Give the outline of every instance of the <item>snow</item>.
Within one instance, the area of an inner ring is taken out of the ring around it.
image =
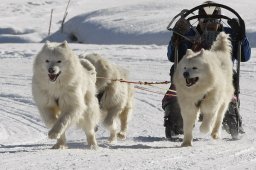
[[[181,140],[173,142],[166,140],[164,136],[163,115],[161,104],[162,97],[169,85],[163,85],[155,87],[141,86],[159,93],[154,93],[137,89],[135,95],[135,106],[133,116],[129,124],[128,137],[126,141],[118,141],[114,146],[107,143],[108,133],[101,125],[96,135],[99,146],[98,150],[89,150],[87,147],[85,134],[79,129],[72,127],[67,131],[67,137],[69,149],[63,150],[50,150],[55,141],[47,138],[47,129],[41,119],[32,97],[31,90],[32,65],[35,56],[42,47],[42,42],[47,37],[51,10],[54,8],[50,39],[54,41],[59,41],[65,38],[70,38],[71,33],[75,34],[79,41],[85,44],[70,43],[71,48],[78,54],[95,52],[104,56],[113,62],[127,68],[130,72],[132,81],[165,81],[170,79],[168,75],[171,64],[166,57],[167,43],[171,35],[166,29],[169,22],[181,9],[190,8],[203,2],[198,0],[190,1],[183,0],[175,1],[161,0],[157,1],[149,0],[131,0],[127,2],[114,0],[96,0],[92,1],[86,0],[72,0],[68,9],[68,14],[64,28],[65,36],[58,31],[68,1],[48,0],[1,0],[0,11],[1,18],[0,33],[0,152],[1,169],[130,169],[236,169],[255,169],[256,165],[256,90],[255,86],[256,80],[256,59],[255,52],[256,42],[255,11],[252,7],[256,4],[253,0],[240,1],[236,0],[227,0],[224,4],[232,7],[245,19],[247,34],[253,48],[251,61],[241,64],[241,112],[246,133],[240,140],[234,141],[223,129],[222,139],[216,140],[211,139],[209,135],[204,135],[199,132],[199,122],[195,125],[193,147],[180,148]]]

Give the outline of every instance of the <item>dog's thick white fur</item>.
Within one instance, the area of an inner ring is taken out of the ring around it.
[[[98,92],[98,97],[100,104],[101,109],[105,115],[102,119],[105,126],[109,129],[110,133],[109,142],[112,143],[116,142],[117,136],[121,139],[125,139],[127,130],[128,122],[131,117],[132,112],[133,108],[133,102],[134,90],[133,85],[122,82],[112,80],[119,79],[128,80],[128,71],[110,62],[97,54],[92,54],[86,55],[82,54],[80,57],[88,60],[95,66],[97,74],[97,78],[96,85]],[[121,126],[119,134],[117,132],[117,121],[119,117]]]
[[[199,112],[203,113],[203,120],[199,130],[203,133],[211,132],[211,136],[215,139],[220,138],[220,130],[224,115],[232,98],[234,91],[232,83],[232,71],[231,48],[231,44],[228,35],[223,32],[221,32],[217,37],[210,50],[205,50],[203,49],[199,52],[195,53],[189,49],[187,50],[186,54],[178,64],[177,68],[174,74],[174,82],[176,86],[178,101],[180,106],[183,119],[183,123],[184,137],[182,146],[192,146],[192,130]]]
[[[65,148],[66,144],[65,131],[72,123],[75,123],[84,130],[87,137],[88,146],[92,149],[97,149],[97,144],[94,131],[96,126],[100,119],[100,110],[96,95],[96,73],[95,68],[91,63],[86,60],[80,60],[78,56],[76,56],[68,46],[67,42],[65,40],[62,44],[46,42],[42,49],[35,58],[33,69],[32,88],[32,93],[36,104],[39,110],[41,116],[47,127],[51,129],[48,134],[49,139],[57,139],[57,143],[53,147],[54,149]]]

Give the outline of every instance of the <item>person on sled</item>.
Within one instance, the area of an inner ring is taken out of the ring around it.
[[[200,43],[192,44],[191,42],[179,35],[174,32],[170,41],[168,47],[167,57],[170,62],[175,62],[175,46],[179,47],[178,48],[178,59],[180,60],[185,54],[187,49],[191,49],[198,52],[202,48],[209,49],[216,37],[219,32],[223,31],[230,35],[232,43],[232,59],[233,61],[237,59],[236,54],[238,49],[238,45],[237,41],[241,41],[241,61],[244,62],[249,61],[251,53],[251,49],[248,41],[245,34],[245,30],[237,30],[240,29],[237,19],[232,19],[228,24],[232,27],[224,27],[221,22],[221,19],[203,18],[205,19],[199,19],[198,24],[195,29],[197,30],[201,38],[205,39]],[[169,90],[166,93],[162,101],[162,107],[165,113],[164,118],[165,134],[168,139],[175,139],[175,135],[183,134],[183,122],[180,110],[175,92],[175,85],[172,83]],[[239,133],[244,133],[242,126],[242,119],[239,113],[239,101],[234,94],[234,97],[230,104],[228,109],[223,120],[223,126],[227,132],[231,134],[232,138],[236,138]],[[206,15],[221,15],[221,7],[210,6],[203,8],[199,9],[199,14]],[[191,28],[185,36],[191,37],[196,35],[195,31]],[[170,70],[171,82],[173,82],[173,76],[175,68],[174,63]],[[234,69],[233,82],[236,83],[237,77]],[[213,1],[207,1],[202,4],[209,4],[214,3]],[[204,118],[200,114],[199,120]],[[206,9],[211,8],[208,10]]]

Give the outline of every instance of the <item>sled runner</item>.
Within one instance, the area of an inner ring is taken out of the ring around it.
[[[178,38],[175,44],[175,54],[174,67],[175,69],[179,60],[178,49],[179,41],[183,39],[189,41],[193,44],[199,44],[203,42],[205,37],[200,34],[196,28],[199,20],[208,20],[216,21],[220,22],[223,26],[230,28],[232,31],[232,40],[233,48],[237,48],[235,56],[234,65],[234,76],[233,74],[235,92],[234,96],[235,96],[231,103],[223,121],[223,126],[226,131],[231,134],[233,139],[237,139],[240,133],[244,133],[240,127],[242,122],[241,117],[239,112],[240,108],[240,104],[239,95],[240,91],[239,82],[240,72],[241,52],[242,36],[245,31],[245,25],[243,20],[239,14],[233,9],[227,6],[220,4],[214,3],[209,4],[203,4],[195,7],[189,10],[186,9],[182,11],[174,17],[167,27],[168,30],[176,34]],[[214,8],[212,9],[220,8],[222,12],[222,14],[214,14],[214,12],[210,15],[199,11],[205,11],[206,7],[208,9]],[[217,30],[215,33],[211,32],[205,36],[209,39],[215,39],[218,33]],[[195,31],[195,35],[191,36],[185,35],[191,30]],[[228,16],[222,15],[224,13],[228,14]]]

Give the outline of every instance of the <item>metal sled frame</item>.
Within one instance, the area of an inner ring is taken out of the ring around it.
[[[220,4],[216,3],[212,3],[210,4],[203,4],[195,7],[189,10],[186,9],[181,11],[178,15],[175,16],[167,27],[168,30],[173,32],[186,39],[188,39],[189,38],[184,35],[180,34],[179,32],[175,32],[174,27],[176,22],[173,21],[183,19],[187,20],[190,24],[190,26],[192,26],[191,21],[195,21],[194,23],[198,23],[195,20],[204,19],[218,19],[225,20],[227,21],[232,19],[228,17],[223,15],[196,15],[193,13],[198,13],[199,10],[204,8],[205,7],[220,7],[222,11],[224,9],[233,15],[235,16],[231,18],[237,18],[239,23],[240,29],[238,30],[245,29],[244,21],[243,20],[239,14],[233,9],[225,5]],[[235,94],[238,100],[239,103],[239,97],[240,89],[239,82],[240,72],[241,52],[241,46],[242,42],[240,41],[236,41],[237,45],[238,45],[237,54],[236,72],[237,72],[236,76],[237,80],[234,86],[236,90]],[[179,60],[178,57],[178,45],[176,45],[175,48],[175,60],[174,62],[175,66],[175,70]],[[238,104],[238,109],[240,108],[240,104]],[[180,16],[180,18],[178,19],[177,18]],[[225,25],[229,26],[228,24]]]

